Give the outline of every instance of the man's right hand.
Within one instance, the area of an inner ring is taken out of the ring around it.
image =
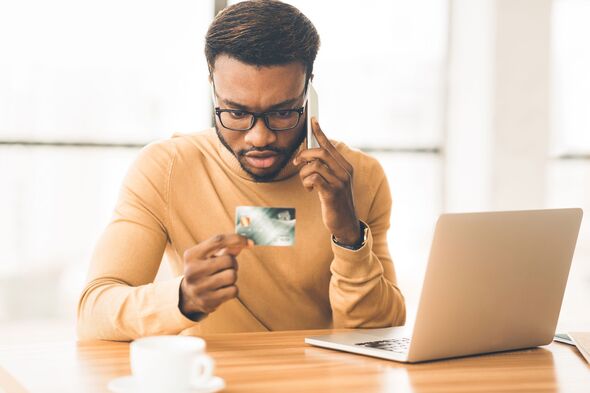
[[[208,239],[185,251],[183,256],[184,262],[184,276],[180,286],[180,292],[179,307],[182,313],[189,317],[197,313],[211,313],[223,303],[238,296],[238,289],[236,285],[238,265],[236,258],[242,249],[252,247],[252,241],[243,236],[233,233],[224,235],[218,235]]]

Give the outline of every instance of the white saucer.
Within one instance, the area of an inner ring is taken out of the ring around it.
[[[109,390],[115,393],[140,393],[135,380],[131,374],[127,376],[121,377],[111,380],[108,385]],[[217,392],[225,388],[225,382],[221,377],[214,376],[204,385],[192,387],[188,390],[184,390],[181,392],[176,392],[168,391],[171,393],[212,393]]]

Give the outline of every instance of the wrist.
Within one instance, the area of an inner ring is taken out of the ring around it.
[[[367,235],[367,227],[363,222],[359,221],[355,236],[345,237],[340,237],[333,234],[332,237],[333,242],[337,245],[348,249],[355,250],[359,249],[365,244]]]
[[[355,220],[355,224],[349,226],[347,230],[343,231],[338,231],[338,233],[334,232],[333,236],[336,242],[340,244],[351,245],[358,243],[361,236],[360,230],[361,228],[360,221]]]
[[[358,229],[353,236],[353,234],[343,235],[333,235],[335,242],[340,245],[346,245],[351,246],[356,244],[359,243],[360,237],[360,232]]]
[[[196,309],[195,307],[191,307],[192,302],[187,302],[184,293],[183,289],[184,281],[183,277],[179,290],[179,295],[178,308],[182,315],[191,320],[197,322],[205,318],[208,314]]]

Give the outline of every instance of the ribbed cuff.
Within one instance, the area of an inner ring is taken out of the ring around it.
[[[374,268],[371,256],[372,252],[373,241],[371,229],[364,221],[363,224],[368,228],[367,238],[365,244],[357,250],[350,250],[340,246],[332,242],[332,249],[334,256],[334,260],[331,266],[332,273],[347,278],[363,278],[368,276]]]
[[[157,290],[156,290],[159,307],[158,307],[161,311],[161,320],[160,322],[162,331],[179,333],[181,331],[190,327],[194,326],[196,322],[186,317],[179,309],[179,298],[180,286],[183,276],[179,276],[171,280],[163,281],[156,284]]]

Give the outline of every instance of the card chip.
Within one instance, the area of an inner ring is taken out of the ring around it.
[[[246,216],[241,216],[240,219],[240,225],[243,227],[249,227],[250,225],[251,220],[250,217]]]

